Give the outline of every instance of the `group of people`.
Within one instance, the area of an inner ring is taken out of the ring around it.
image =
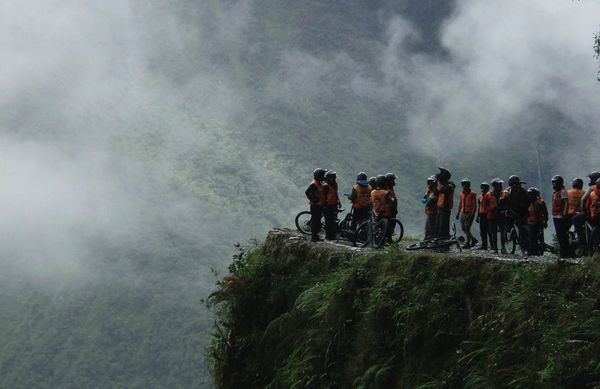
[[[484,182],[480,185],[481,192],[477,196],[471,189],[471,181],[465,178],[461,182],[462,190],[459,194],[459,203],[456,219],[460,219],[462,229],[466,236],[465,248],[475,247],[478,242],[473,236],[471,229],[474,220],[479,224],[481,236],[481,244],[478,249],[488,250],[488,241],[493,252],[498,253],[498,234],[500,234],[500,251],[506,254],[506,231],[509,224],[513,222],[519,233],[519,244],[528,255],[542,255],[544,247],[544,229],[548,227],[549,216],[553,219],[561,257],[569,257],[573,255],[569,242],[568,232],[574,224],[578,239],[582,244],[586,245],[585,222],[598,225],[600,218],[600,176],[600,172],[593,172],[588,175],[589,180],[587,192],[583,190],[584,181],[580,178],[572,179],[572,188],[566,189],[563,177],[556,175],[551,180],[553,190],[550,214],[540,191],[535,187],[523,188],[524,183],[517,175],[511,175],[508,180],[508,187],[504,189],[504,181],[495,177],[490,183]],[[453,207],[453,198],[455,186],[450,180],[451,174],[447,169],[439,168],[441,172],[428,178],[426,191],[423,199],[426,214],[425,239],[448,236],[451,211]]]
[[[383,174],[369,179],[366,173],[361,172],[357,174],[356,181],[348,198],[352,204],[352,228],[354,228],[371,216],[376,220],[383,218],[395,218],[398,212],[398,203],[394,189],[396,177],[393,173]],[[336,221],[338,210],[342,206],[339,198],[336,171],[318,168],[313,171],[313,179],[305,192],[310,204],[311,218],[311,231],[312,241],[320,241],[319,233],[321,229],[321,219],[325,218],[325,239],[330,240],[336,239],[337,226]],[[388,240],[391,240],[392,228],[388,233]]]
[[[464,248],[476,247],[480,249],[506,253],[506,233],[509,223],[514,223],[519,233],[519,244],[528,255],[542,255],[544,246],[544,230],[552,216],[560,251],[561,258],[573,256],[570,248],[568,230],[574,225],[578,240],[586,244],[585,221],[598,226],[600,219],[600,171],[588,174],[589,181],[587,190],[583,190],[584,182],[581,178],[572,179],[572,188],[566,189],[563,177],[557,175],[551,178],[553,190],[550,213],[537,187],[524,188],[520,177],[513,175],[508,178],[508,187],[504,189],[504,181],[495,177],[490,183],[484,182],[480,185],[481,192],[477,194],[471,190],[471,181],[466,178],[462,180],[456,216],[466,237]],[[383,218],[396,218],[398,211],[398,203],[394,189],[396,177],[393,173],[368,178],[366,173],[359,172],[349,197],[353,210],[353,228],[371,216],[376,220]],[[425,207],[425,240],[450,237],[450,221],[453,208],[456,185],[450,180],[453,174],[447,169],[439,167],[439,173],[429,177],[422,201]],[[336,239],[336,219],[341,203],[338,193],[337,177],[334,171],[318,168],[313,171],[313,179],[305,193],[310,203],[312,241],[320,241],[321,219],[325,218],[326,240]],[[474,222],[479,224],[481,243],[473,236],[471,229]]]

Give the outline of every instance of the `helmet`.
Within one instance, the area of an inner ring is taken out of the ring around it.
[[[436,181],[437,179],[438,178],[434,175],[431,176],[427,179],[427,183],[431,183]]]
[[[524,184],[526,183],[521,181],[519,176],[513,175],[512,174],[509,178],[508,182],[509,186],[510,186],[514,184]]]
[[[327,169],[319,168],[318,168],[313,171],[313,177],[317,180],[321,181],[324,178],[326,171],[327,173]]]
[[[376,186],[376,178],[374,177],[370,177],[368,181],[368,185],[369,185],[373,188],[377,187]]]
[[[494,178],[491,182],[492,185],[501,185],[505,182],[499,178]]]
[[[469,184],[469,185],[471,184],[471,180],[467,178],[465,178],[461,180],[461,184]]]
[[[368,178],[366,173],[364,172],[359,172],[357,175],[356,180],[357,184],[361,185],[362,186],[367,186],[368,184]]]
[[[486,188],[489,189],[490,185],[488,182],[483,182],[480,184],[480,188],[482,189]]]
[[[387,173],[385,176],[387,184],[391,187],[393,187],[395,184],[396,177],[395,174],[391,173]]]
[[[539,188],[538,190],[536,187],[531,187],[529,188],[528,188],[527,192],[532,194],[536,195],[536,196],[540,194]]]
[[[564,184],[564,180],[562,176],[558,175],[556,175],[552,177],[551,182],[554,183],[559,183],[557,184],[562,185]]]
[[[589,185],[593,185],[600,176],[600,172],[596,171],[590,173],[586,176],[590,179]]]
[[[584,183],[582,179],[578,177],[574,179],[573,179],[572,183],[572,187],[578,189],[582,189]]]
[[[325,179],[336,178],[336,172],[332,170],[330,170],[326,172],[324,176]]]
[[[451,172],[445,168],[437,166],[440,171],[437,176],[440,178],[444,178],[449,179],[451,178]]]
[[[377,187],[382,187],[386,185],[386,176],[384,175],[378,175],[376,178],[376,183]]]

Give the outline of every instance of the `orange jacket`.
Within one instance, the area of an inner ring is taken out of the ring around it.
[[[325,202],[325,199],[323,194],[321,182],[315,179],[313,179],[308,188],[306,192],[307,196],[308,196],[310,192],[312,187],[314,186],[314,192],[315,198],[313,199],[312,200],[309,196],[309,201],[310,205],[316,205],[323,206]]]
[[[487,212],[487,220],[495,220],[503,218],[503,216],[501,212],[504,208],[502,201],[506,199],[508,195],[508,192],[504,191],[497,195],[493,191],[489,191],[491,192],[486,193],[484,200],[485,208]]]
[[[466,214],[470,214],[475,212],[477,199],[477,195],[472,191],[467,194],[463,191],[459,193],[459,212]]]
[[[356,198],[352,205],[354,209],[360,209],[371,206],[371,195],[372,189],[370,185],[364,186],[359,185],[354,183],[353,188],[356,194]]]
[[[435,202],[429,203],[429,199],[433,192],[433,190],[429,189],[428,188],[425,192],[425,197],[426,201],[425,210],[426,215],[435,215],[437,212],[437,206]]]
[[[586,207],[589,211],[589,215],[592,220],[597,219],[600,215],[600,190],[598,189],[594,189],[590,194],[587,201],[586,206]]]
[[[544,223],[544,219],[541,206],[542,204],[541,200],[538,198],[531,203],[528,209],[528,214],[527,223],[530,225],[540,225]]]
[[[326,183],[323,186],[323,192],[325,196],[325,205],[330,206],[336,206],[340,203],[337,191],[337,188],[334,187]]]
[[[479,214],[483,214],[481,215],[487,214],[488,211],[484,205],[485,194],[479,194],[478,199],[479,210]],[[488,191],[486,194],[489,193]]]
[[[564,208],[563,197],[562,199],[563,192],[566,192],[565,189],[561,189],[561,190],[553,192],[552,199],[552,215],[555,216],[562,216],[564,213]]]
[[[577,189],[573,188],[573,189],[568,190],[568,212],[567,210],[568,215],[573,215],[581,211],[581,200],[585,192],[581,189]]]
[[[373,210],[376,216],[389,217],[391,214],[391,202],[389,198],[389,194],[388,190],[382,189],[376,189],[371,192],[371,199]]]
[[[454,185],[454,184],[450,182],[445,185],[445,192],[439,192],[437,196],[437,205],[438,209],[444,209],[446,208],[450,210],[453,208]]]

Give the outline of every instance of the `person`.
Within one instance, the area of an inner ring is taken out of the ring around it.
[[[488,229],[487,210],[484,204],[484,199],[486,195],[489,191],[490,187],[489,183],[483,181],[480,186],[481,193],[478,197],[478,203],[477,205],[478,211],[476,220],[479,225],[480,230],[480,234],[482,243],[479,249],[484,250],[488,250],[488,241],[489,233]]]
[[[370,177],[368,180],[368,184],[373,190],[376,189],[376,177]]]
[[[552,204],[551,209],[557,238],[559,245],[559,253],[561,258],[566,258],[571,256],[568,234],[569,225],[567,224],[568,194],[564,186],[564,180],[562,176],[556,175],[551,178],[552,187],[554,191],[552,197]]]
[[[547,225],[547,211],[543,205],[543,202],[540,196],[540,191],[534,187],[530,187],[527,192],[530,199],[530,204],[528,208],[528,212],[527,223],[529,243],[528,246],[528,255],[534,256],[543,255],[543,230]]]
[[[567,200],[568,204],[567,215],[569,219],[569,225],[571,225],[571,220],[574,215],[582,211],[581,201],[585,193],[583,190],[583,179],[578,177],[572,180],[572,189],[567,191]]]
[[[588,217],[586,205],[587,205],[587,200],[589,197],[590,193],[596,189],[596,181],[600,176],[600,172],[595,171],[588,174],[587,176],[589,179],[588,188],[583,196],[581,200],[581,211],[575,214],[571,219],[575,229],[579,243],[584,246],[586,245],[585,222]]]
[[[451,175],[450,171],[442,167],[437,168],[441,171],[436,175],[437,179],[437,185],[434,192],[437,198],[437,210],[436,225],[437,237],[444,238],[450,237],[450,216],[453,205],[453,200],[455,187],[454,183],[450,181]]]
[[[586,201],[586,208],[588,216],[588,221],[592,224],[596,226],[600,225],[600,176],[595,182],[594,186],[594,190],[590,192]]]
[[[492,190],[485,195],[484,200],[484,206],[487,212],[487,217],[490,236],[490,241],[491,249],[496,253],[498,253],[498,233],[500,233],[501,251],[502,254],[506,254],[506,230],[504,211],[506,202],[507,191],[503,191],[503,185],[504,181],[499,178],[494,178],[491,182]]]
[[[462,190],[459,195],[459,205],[456,216],[456,219],[460,221],[462,229],[466,236],[466,242],[463,248],[467,249],[473,247],[479,242],[472,236],[471,229],[475,216],[477,205],[477,196],[471,189],[471,182],[467,177],[461,181]]]
[[[311,241],[316,242],[322,240],[319,236],[321,228],[321,222],[323,214],[323,209],[325,200],[322,189],[322,182],[327,171],[326,169],[318,168],[313,171],[313,179],[306,190],[305,194],[309,201],[311,216]]]
[[[527,246],[529,242],[527,226],[527,219],[530,202],[530,198],[527,193],[527,191],[521,186],[526,182],[522,182],[519,176],[513,175],[509,177],[508,183],[509,187],[507,190],[507,204],[510,217],[512,217],[519,233],[519,243],[525,253],[527,250]]]
[[[364,221],[368,217],[371,205],[371,193],[373,189],[368,183],[367,176],[365,172],[359,172],[356,178],[356,182],[353,186],[350,196],[348,197],[352,204],[353,211],[352,218],[352,229],[354,229]]]
[[[336,240],[337,226],[336,221],[338,210],[342,205],[338,196],[338,187],[336,179],[336,172],[331,170],[330,170],[325,173],[324,178],[325,183],[322,188],[325,201],[323,210],[323,214],[325,219],[326,240]]]
[[[437,199],[434,193],[435,188],[437,184],[437,178],[434,176],[430,176],[427,180],[427,188],[423,197],[422,201],[425,206],[426,219],[424,240],[428,240],[432,239],[436,237],[436,229],[437,203]]]
[[[380,220],[383,218],[389,218],[391,214],[392,206],[393,201],[387,187],[386,179],[384,175],[378,175],[376,178],[376,189],[371,192],[371,196],[372,210],[376,220]]]
[[[394,188],[395,186],[396,177],[394,173],[387,173],[385,176],[387,189],[388,191],[389,197],[391,201],[390,208],[390,218],[396,218],[398,213],[398,203]],[[388,225],[387,238],[387,242],[391,244],[395,225],[390,224]]]

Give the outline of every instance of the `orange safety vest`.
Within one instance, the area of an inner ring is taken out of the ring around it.
[[[539,225],[543,223],[543,217],[541,209],[541,205],[542,203],[540,199],[539,198],[530,204],[530,205],[528,209],[528,214],[527,223],[530,225]]]
[[[337,193],[337,189],[326,183],[323,186],[323,190],[326,186],[328,188],[325,199],[325,205],[332,206],[336,206],[339,202],[338,194]],[[325,192],[324,189],[323,192]]]
[[[484,200],[485,208],[487,212],[487,219],[492,220],[501,219],[501,214],[498,205],[498,200],[496,196],[491,191],[485,194]],[[504,198],[502,193],[498,196],[501,198]]]
[[[484,203],[485,196],[484,194],[480,194],[478,197],[479,213],[483,215],[488,213],[487,209],[485,208]],[[489,193],[488,191],[486,194]]]
[[[556,191],[554,192],[552,196],[552,215],[555,216],[559,216],[563,215],[563,201],[561,197],[564,190],[565,189],[560,189],[562,190]]]
[[[435,203],[429,205],[426,203],[425,207],[425,211],[426,215],[435,215],[437,210],[437,207]],[[425,193],[426,199],[427,201],[433,192],[432,190],[428,189],[427,189]]]
[[[587,203],[587,207],[589,210],[589,214],[591,219],[593,220],[599,217],[600,215],[600,190],[597,188],[591,192],[588,199]]]
[[[577,189],[573,188],[575,189],[571,189],[567,192],[568,194],[568,215],[573,215],[581,211],[581,200],[585,193],[582,189]]]
[[[314,205],[323,206],[325,202],[325,200],[322,189],[322,186],[319,180],[313,179],[310,185],[314,185],[317,189],[315,193],[317,198],[317,202],[316,203],[310,200],[309,201],[310,205]]]
[[[361,186],[357,184],[352,186],[356,193],[356,197],[352,205],[354,209],[360,209],[371,206],[371,195],[372,189],[370,185],[365,186]]]
[[[452,188],[449,194],[448,192],[448,199],[446,199],[446,194],[441,192],[438,194],[437,203],[437,207],[440,208],[444,208],[447,206],[450,211],[453,207],[453,197],[454,191]],[[451,184],[446,184],[449,185]]]
[[[376,189],[371,192],[371,200],[374,214],[378,216],[389,217],[391,214],[390,204],[388,204],[388,191],[384,189]]]
[[[477,198],[476,194],[474,192],[470,192],[466,195],[464,192],[460,192],[459,197],[459,212],[462,212],[464,214],[472,214],[475,210]]]

